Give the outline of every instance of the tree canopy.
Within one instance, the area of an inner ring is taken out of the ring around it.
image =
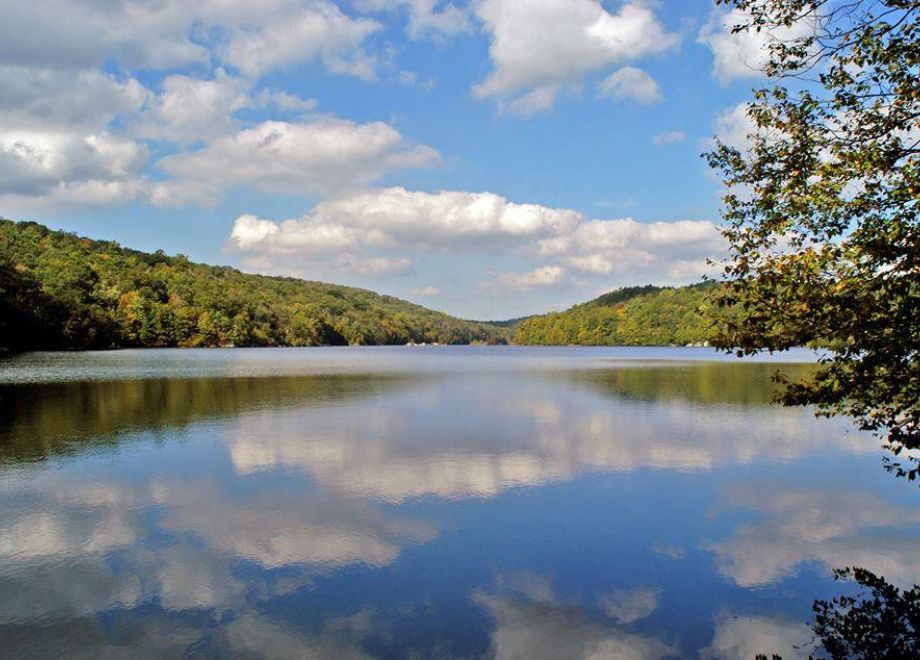
[[[704,343],[710,339],[712,323],[710,319],[711,307],[707,299],[716,286],[708,284],[674,288],[649,286],[620,288],[562,312],[527,318],[517,324],[513,342],[520,344],[553,345],[680,345]]]
[[[737,307],[742,313],[724,316],[715,337],[717,346],[743,354],[786,349],[820,336],[831,346],[814,378],[787,384],[783,400],[789,404],[813,404],[824,414],[845,414],[854,417],[861,428],[878,433],[895,454],[920,446],[920,218],[920,74],[920,2],[905,0],[716,0],[742,10],[749,20],[734,29],[738,32],[767,32],[770,56],[764,71],[771,83],[755,92],[748,112],[751,128],[746,149],[721,143],[706,157],[727,184],[723,216],[731,253],[724,270],[728,284],[718,296],[718,305]],[[783,40],[783,27],[807,25],[804,37]],[[918,469],[894,464],[893,468],[914,479]]]
[[[401,300],[360,289],[296,279],[245,274],[233,268],[191,263],[186,257],[129,250],[113,242],[91,240],[35,224],[0,220],[0,346],[16,350],[128,347],[295,346],[350,344],[460,343],[505,341],[503,331],[490,325],[465,321]]]

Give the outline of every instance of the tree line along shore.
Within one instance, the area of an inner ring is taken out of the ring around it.
[[[495,323],[463,320],[400,299],[357,288],[300,279],[247,274],[233,268],[194,263],[185,257],[131,250],[111,241],[93,240],[31,222],[0,221],[0,347],[14,351],[39,350],[100,349],[123,347],[208,347],[439,344],[604,345],[679,345],[707,343],[711,326],[709,297],[714,283],[673,288],[648,286],[619,289],[565,311]]]

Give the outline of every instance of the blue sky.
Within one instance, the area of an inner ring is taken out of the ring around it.
[[[248,271],[299,276],[372,288],[466,317],[496,319],[567,307],[614,287],[640,283],[684,283],[700,279],[707,259],[725,254],[717,229],[720,187],[700,156],[714,135],[740,143],[746,128],[742,103],[750,97],[766,36],[731,35],[728,28],[742,17],[708,1],[486,0],[203,0],[197,3],[135,0],[54,0],[30,5],[0,0],[4,16],[0,37],[0,216],[30,220],[143,249],[185,253],[195,260],[234,265]]]

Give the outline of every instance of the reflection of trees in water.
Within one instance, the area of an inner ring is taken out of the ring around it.
[[[862,568],[850,568],[836,571],[836,578],[854,580],[861,589],[857,596],[842,596],[829,601],[819,600],[814,605],[815,617],[814,632],[822,641],[824,649],[831,658],[895,659],[920,657],[920,586],[902,590],[889,583],[882,577]]]
[[[359,397],[372,396],[406,379],[398,376],[323,375],[306,377],[161,379],[57,383],[34,385],[12,385],[0,387],[0,462],[42,460],[57,454],[72,454],[99,445],[117,443],[125,434],[144,431],[163,431],[185,427],[191,423],[235,415],[258,408],[318,405]]]
[[[483,388],[481,379],[447,380],[420,375],[144,380],[6,387],[0,390],[0,461],[34,460],[120,441],[128,433],[145,430],[164,431],[262,409],[227,428],[234,465],[242,475],[265,469],[301,467],[328,493],[397,501],[426,492],[446,496],[494,494],[508,485],[568,478],[586,470],[630,470],[645,466],[679,469],[706,469],[745,457],[793,457],[828,442],[829,433],[806,413],[768,408],[776,364],[695,364],[556,373],[549,378],[501,378]],[[156,563],[137,572],[147,580],[112,583],[92,613],[75,612],[52,625],[58,640],[83,639],[88,649],[115,641],[134,651],[161,639],[165,655],[188,649],[254,653],[290,642],[288,650],[315,647],[319,655],[359,654],[360,649],[343,643],[338,630],[319,630],[314,636],[261,617],[241,604],[254,587],[237,575],[230,560],[242,556],[275,570],[292,565],[381,565],[393,560],[406,544],[424,542],[432,532],[373,516],[361,508],[327,506],[300,498],[279,512],[277,497],[247,497],[241,506],[223,493],[209,497],[168,482],[151,485],[165,500],[141,492],[128,499],[110,523],[92,518],[92,534],[63,539],[62,547],[86,547],[87,539],[98,541],[98,555],[84,573],[91,578],[73,601],[86,605],[85,594],[105,587],[94,572],[112,573],[106,561],[142,538],[132,511],[152,498],[166,512],[157,530],[183,539],[194,532],[194,542],[155,552]],[[488,593],[479,603],[497,620],[496,648],[518,644],[511,633],[520,626],[529,627],[528,639],[557,639],[561,647],[606,649],[624,640],[617,625],[580,619],[566,609]],[[739,634],[775,640],[755,648],[780,649],[775,641],[780,632],[799,640],[801,629],[759,618],[731,631],[725,623],[717,657],[732,657]],[[623,608],[650,603],[649,595],[612,593],[600,601],[610,617],[625,621],[636,616]],[[22,621],[0,625],[0,637],[26,639],[47,651],[47,643]],[[56,556],[55,539],[33,534],[36,556]],[[378,395],[385,404],[353,408],[328,404]],[[240,616],[205,634],[226,609],[239,608]],[[117,628],[103,632],[94,621],[95,612],[104,612]],[[80,585],[72,561],[58,584]],[[626,638],[657,654],[659,643],[631,635]],[[89,493],[88,484],[64,484],[68,493]],[[10,580],[7,593],[25,593],[24,582]],[[38,594],[40,603],[64,600],[58,587],[55,596]],[[100,504],[80,501],[76,509],[100,512]],[[293,411],[281,420],[271,412],[284,408]],[[265,591],[289,589],[280,585],[257,585]],[[116,497],[108,490],[98,495],[106,502]],[[308,581],[288,576],[289,583],[303,586]],[[579,633],[573,637],[557,632],[568,627]],[[44,509],[62,511],[59,500]],[[433,469],[448,465],[450,475]],[[44,529],[31,522],[22,529]]]
[[[791,379],[803,377],[816,367],[809,364],[737,363],[711,363],[630,367],[607,370],[588,370],[571,372],[572,380],[577,384],[589,387],[605,395],[640,400],[663,400],[678,399],[703,404],[769,405],[778,387],[771,379],[779,370]]]
[[[136,379],[119,381],[94,381],[0,386],[0,461],[42,460],[52,455],[74,453],[93,446],[118,442],[127,433],[183,428],[191,423],[235,415],[258,408],[319,405],[325,402],[368,396],[390,389],[399,382],[412,383],[426,375],[370,375],[366,374],[255,378]],[[609,397],[643,400],[676,399],[707,404],[767,405],[774,389],[769,377],[777,370],[775,364],[714,364],[622,368],[609,370],[568,372],[573,380]],[[808,369],[806,365],[784,365],[784,371]]]
[[[767,636],[745,624],[728,633],[718,625],[714,644],[706,651],[714,657],[751,657],[752,652],[770,650],[770,654],[757,653],[758,660],[790,658],[789,650],[780,655],[771,652],[783,647],[795,647],[794,657],[876,660],[882,658],[920,658],[920,586],[900,587],[864,567],[835,570],[835,577],[856,583],[852,594],[815,602],[810,636],[805,626],[786,625],[787,644],[778,643],[784,635],[776,632],[785,629],[774,621],[769,624],[777,629]],[[723,572],[731,570],[737,582],[757,585],[795,566],[800,560],[815,559],[837,565],[836,558],[884,567],[886,575],[908,585],[916,568],[914,538],[880,537],[878,527],[861,542],[857,534],[838,535],[825,520],[803,520],[796,530],[791,522],[800,512],[807,518],[814,500],[802,500],[789,509],[783,519],[787,534],[777,529],[757,530],[749,525],[738,530],[741,536],[732,540],[734,561],[720,566]],[[700,404],[769,405],[778,387],[771,378],[779,368],[790,381],[800,380],[816,368],[812,365],[712,364],[672,367],[668,366],[574,373],[575,382],[609,395],[647,401],[682,400]],[[882,527],[911,522],[912,510],[898,509],[872,499],[838,493],[835,500],[840,510],[839,523],[862,526],[875,525]],[[859,521],[865,505],[877,509]],[[755,531],[763,531],[762,538],[755,540]],[[715,548],[726,552],[730,543]],[[743,540],[752,541],[746,548],[740,547]]]

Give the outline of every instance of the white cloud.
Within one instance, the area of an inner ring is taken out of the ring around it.
[[[269,70],[311,60],[319,60],[332,72],[356,75],[363,78],[373,77],[373,59],[362,50],[362,42],[381,26],[373,20],[349,17],[329,0],[268,0],[256,3],[245,0],[205,0],[201,2],[143,2],[136,0],[113,0],[103,3],[76,2],[56,0],[28,4],[12,0],[0,0],[0,9],[5,19],[0,25],[0,62],[60,69],[93,69],[111,58],[126,68],[154,70],[195,64],[206,66],[214,53],[224,64],[233,66],[248,75],[259,75]]]
[[[280,90],[275,90],[263,89],[253,97],[253,102],[256,107],[274,107],[282,111],[301,113],[311,111],[315,109],[318,102],[314,99],[305,99],[299,96]]]
[[[762,76],[764,68],[768,61],[770,44],[779,41],[793,41],[807,36],[813,29],[807,21],[796,22],[790,27],[765,28],[759,31],[747,30],[732,34],[732,27],[750,22],[750,16],[741,9],[733,9],[729,12],[715,11],[701,29],[698,36],[698,42],[709,47],[714,55],[713,74],[722,84],[727,84],[736,79]]]
[[[756,128],[755,124],[748,114],[749,104],[742,102],[722,112],[717,118],[714,126],[717,139],[724,144],[735,148],[743,152],[748,150],[751,142],[749,136],[753,134]]]
[[[217,69],[211,79],[205,79],[182,75],[169,75],[160,82],[161,93],[148,96],[148,102],[130,126],[130,133],[141,138],[162,140],[179,145],[206,142],[239,131],[239,123],[233,115],[241,110],[271,108],[278,112],[299,115],[315,109],[317,102],[312,99],[304,99],[288,92],[265,88],[253,93],[252,81],[227,74],[223,69]]]
[[[493,98],[510,103],[532,94],[537,94],[522,102],[530,113],[551,107],[556,94],[561,87],[577,83],[584,75],[615,63],[665,51],[675,46],[679,40],[677,36],[666,31],[650,8],[640,1],[626,2],[614,13],[609,12],[596,0],[536,0],[525,3],[514,0],[479,0],[474,9],[491,39],[489,54],[494,68],[485,81],[475,87],[474,92],[479,98]],[[510,112],[514,106],[505,107]]]
[[[426,287],[414,288],[409,290],[409,294],[415,296],[436,296],[440,294],[440,288],[433,286],[424,286]]]
[[[0,196],[22,198],[39,197],[49,195],[67,195],[66,191],[82,190],[88,201],[97,196],[105,197],[104,191],[108,188],[129,187],[135,185],[142,172],[146,159],[146,149],[132,140],[115,136],[105,131],[92,133],[70,132],[63,130],[0,130]]]
[[[587,274],[606,275],[628,271],[664,274],[674,280],[697,279],[706,271],[705,259],[721,255],[725,248],[722,237],[714,223],[707,221],[684,221],[641,223],[628,218],[613,220],[585,220],[577,225],[572,232],[536,241],[536,253],[542,257],[558,257],[568,266]]]
[[[404,7],[408,13],[407,35],[413,39],[429,38],[440,39],[454,35],[468,33],[473,30],[472,21],[467,7],[455,3],[438,0],[360,0],[355,4],[364,11],[371,12],[393,11]]]
[[[746,102],[742,102],[723,111],[716,119],[714,123],[715,138],[723,144],[734,148],[745,154],[751,150],[755,139],[763,138],[769,143],[783,139],[781,133],[772,128],[764,128],[757,126],[749,114],[750,105]],[[707,142],[707,147],[711,146],[711,142]]]
[[[725,245],[716,225],[707,221],[688,221],[641,223],[631,219],[601,220],[587,218],[576,211],[529,204],[517,204],[495,194],[454,191],[431,193],[409,191],[402,188],[386,188],[325,201],[299,219],[274,221],[241,215],[230,237],[229,247],[251,259],[271,255],[300,259],[302,263],[345,249],[357,254],[379,251],[430,251],[456,255],[468,253],[505,254],[510,252],[534,261],[536,268],[528,273],[502,272],[492,283],[504,289],[529,290],[566,283],[571,270],[587,276],[602,276],[627,272],[681,281],[698,279],[707,268],[705,260],[723,254]]]
[[[138,82],[130,78],[122,80],[98,71],[81,71],[77,72],[10,65],[0,65],[0,119],[0,126],[4,132],[19,130],[52,130],[64,132],[90,132],[106,129],[114,116],[139,111],[149,92]]]
[[[250,252],[257,246],[263,247],[265,252],[271,254],[290,254],[307,255],[318,252],[335,251],[357,247],[360,243],[361,234],[360,230],[340,225],[315,225],[307,227],[294,221],[285,221],[279,224],[247,214],[236,218],[230,239],[234,247],[242,252]],[[276,240],[283,237],[283,241]]]
[[[249,82],[230,76],[218,69],[213,79],[202,79],[181,75],[166,76],[161,83],[162,92],[153,98],[134,129],[136,135],[147,138],[160,139],[182,144],[204,141],[232,132],[235,127],[233,113],[252,104],[249,94]]]
[[[343,189],[362,187],[393,171],[435,165],[440,157],[431,147],[410,145],[396,129],[381,122],[361,124],[334,118],[317,118],[298,122],[267,121],[229,136],[218,138],[200,149],[167,157],[158,162],[158,167],[174,178],[155,190],[154,201],[161,204],[174,204],[188,201],[213,202],[222,190],[245,184],[260,191],[308,195],[327,195]]]
[[[544,266],[525,273],[505,272],[498,274],[491,286],[502,290],[519,291],[527,291],[558,286],[567,282],[569,276],[567,271],[559,266]]]
[[[267,109],[287,119],[314,109],[316,103],[282,90],[258,89],[259,75],[305,61],[319,61],[330,71],[373,79],[378,62],[364,50],[364,40],[381,26],[374,20],[350,17],[329,0],[267,0],[258,4],[242,0],[206,0],[194,3],[118,0],[102,3],[77,3],[61,0],[29,4],[0,0],[4,19],[0,29],[0,191],[4,212],[12,214],[79,205],[104,205],[140,199],[166,204],[214,202],[224,188],[218,177],[228,174],[228,185],[251,185],[264,190],[274,178],[286,192],[308,178],[307,194],[344,181],[341,168],[356,164],[355,186],[362,186],[389,170],[434,162],[432,149],[388,147],[383,143],[402,141],[398,132],[383,124],[350,125],[336,120],[265,123],[248,129],[234,115],[244,109]],[[173,178],[154,183],[147,177],[148,153],[141,141],[151,139],[179,147],[205,143],[204,149],[172,155],[161,164]],[[236,157],[253,157],[263,165],[272,148],[282,149],[284,158],[262,179],[234,161]],[[99,70],[103,66],[129,71],[144,71],[152,80],[163,69],[196,71],[167,75],[147,89],[130,75],[115,76]],[[299,145],[323,152],[307,164],[291,154]],[[259,137],[260,128],[267,144],[246,143],[246,137]],[[216,176],[195,168],[222,167]],[[364,140],[366,153],[363,157],[354,140]],[[245,77],[228,74],[228,67],[241,71]],[[307,165],[306,174],[287,171]],[[318,169],[332,173],[314,177]]]
[[[684,132],[677,130],[672,130],[659,133],[653,136],[652,141],[656,147],[660,147],[681,142],[687,138]]]
[[[276,14],[268,13],[255,23],[241,22],[232,32],[228,42],[217,48],[224,62],[237,68],[246,75],[259,76],[269,71],[306,61],[320,59],[330,72],[347,74],[368,80],[376,76],[376,59],[361,48],[362,41],[382,27],[376,21],[365,19],[353,19],[344,14],[337,6],[324,0],[315,0]]]
[[[663,97],[656,81],[648,74],[642,70],[635,67],[627,66],[616,71],[603,81],[599,87],[599,96],[611,98],[615,101],[630,100],[640,104],[650,104],[662,101]]]
[[[574,211],[549,208],[531,204],[515,204],[495,194],[448,191],[433,193],[409,191],[402,188],[387,188],[334,199],[320,204],[300,219],[261,224],[259,235],[243,242],[231,239],[241,251],[260,251],[270,253],[287,253],[300,251],[298,246],[315,240],[312,235],[324,236],[329,233],[362,242],[369,247],[443,251],[491,249],[520,245],[536,238],[547,237],[574,227],[582,217]]]
[[[547,111],[553,107],[560,89],[560,85],[546,85],[537,88],[527,93],[511,99],[498,101],[498,111],[502,114],[517,115],[527,117]]]
[[[54,206],[88,206],[121,202],[141,196],[145,186],[142,176],[147,160],[146,148],[129,137],[112,132],[109,127],[116,115],[137,112],[148,96],[148,91],[133,78],[121,79],[96,71],[76,72],[6,65],[0,65],[0,85],[4,90],[0,103],[0,199],[5,213],[28,212]]]
[[[193,17],[192,3],[143,3],[132,0],[115,0],[104,3],[74,2],[67,0],[50,0],[40,3],[24,3],[17,0],[1,0],[0,11],[5,18],[0,24],[0,61],[13,64],[71,70],[93,68],[100,65],[108,58],[115,58],[125,67],[155,69],[207,61],[207,49],[188,38]]]

